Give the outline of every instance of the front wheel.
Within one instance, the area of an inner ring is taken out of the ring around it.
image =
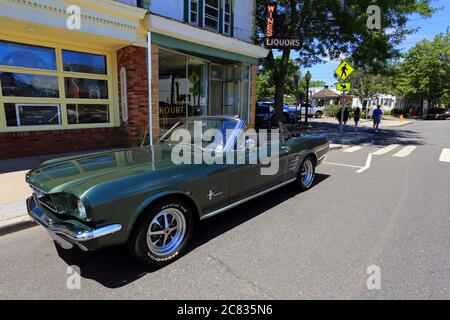
[[[296,184],[300,190],[301,191],[305,191],[311,188],[314,183],[315,179],[315,162],[313,158],[314,157],[308,156],[303,162],[298,173],[297,177]]]
[[[183,201],[174,198],[161,201],[147,209],[136,223],[134,231],[129,241],[129,247],[132,253],[142,262],[148,266],[158,268],[163,267],[180,257],[186,250],[192,237],[194,226],[194,221],[192,209]]]
[[[318,111],[317,111],[315,115],[316,118],[322,118],[322,114],[323,116],[322,112]]]

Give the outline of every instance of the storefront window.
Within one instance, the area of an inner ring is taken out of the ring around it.
[[[63,67],[64,71],[84,73],[96,74],[107,75],[106,62],[106,57],[103,55],[98,55],[86,53],[76,52],[74,51],[64,50],[62,51]]]
[[[0,65],[7,66],[29,68],[52,70],[56,70],[57,69],[55,49],[51,48],[30,45],[0,40]]]
[[[18,131],[31,130],[38,126],[42,130],[49,130],[79,127],[110,126],[114,120],[112,107],[113,103],[112,94],[112,87],[113,78],[108,64],[111,59],[107,55],[103,54],[75,51],[57,47],[53,48],[18,43],[0,40],[0,131]],[[63,62],[58,68],[57,60]]]
[[[207,112],[207,104],[208,64],[202,60],[194,58],[175,52],[168,50],[160,49],[159,56],[159,104],[160,126],[162,134],[166,131],[181,119],[191,116],[205,115]]]
[[[66,98],[89,99],[108,99],[108,92],[107,81],[103,80],[90,79],[74,78],[65,78],[65,90]]]
[[[188,62],[188,116],[198,116],[207,114],[207,76],[208,78],[207,69],[207,63],[197,59],[189,57]]]
[[[61,124],[61,117],[60,106],[56,104],[55,105],[47,104],[5,104],[5,111],[7,124],[9,127],[30,126],[55,125]]]
[[[3,96],[8,97],[34,97],[59,98],[58,79],[56,76],[52,76],[18,73],[0,72],[0,80]]]
[[[109,123],[109,110],[108,105],[88,105],[72,104],[67,105],[68,123],[71,124],[78,124],[101,123]]]

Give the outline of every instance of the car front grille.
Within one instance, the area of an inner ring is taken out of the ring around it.
[[[44,209],[54,213],[58,213],[57,212],[54,202],[52,198],[49,194],[44,193],[41,191],[37,189],[32,187],[33,191],[33,198],[34,196],[36,202]]]

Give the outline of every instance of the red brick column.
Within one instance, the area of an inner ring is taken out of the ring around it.
[[[257,70],[257,66],[255,65],[251,65],[250,70],[250,103],[249,120],[249,124],[250,128],[255,126],[255,122],[256,102],[256,90]]]
[[[134,146],[141,144],[143,136],[148,128],[148,77],[147,54],[147,49],[142,47],[132,46],[128,46],[117,51],[118,70],[125,66],[127,73],[128,120],[125,124],[121,118],[121,128],[125,145]],[[159,133],[158,80],[158,45],[152,45],[152,95],[153,117],[153,132],[154,142],[158,137]],[[146,141],[148,141],[148,131]],[[120,87],[120,78],[119,80],[119,89]]]

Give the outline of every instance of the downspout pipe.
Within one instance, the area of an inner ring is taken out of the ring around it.
[[[148,117],[149,125],[149,143],[151,147],[153,144],[153,128],[152,101],[152,47],[151,43],[152,37],[150,29],[147,33],[147,38],[148,46],[147,50],[148,72],[148,105],[149,119]]]

